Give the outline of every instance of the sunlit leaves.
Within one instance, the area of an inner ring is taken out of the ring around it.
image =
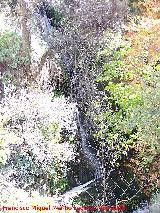
[[[42,193],[52,192],[52,194],[59,192],[63,192],[66,188],[68,183],[66,178],[67,164],[70,160],[74,160],[75,156],[74,148],[75,144],[70,144],[69,139],[65,138],[62,139],[61,131],[65,129],[70,132],[70,136],[75,137],[74,133],[76,128],[76,124],[74,120],[74,115],[75,105],[69,103],[64,97],[52,99],[52,93],[35,92],[28,92],[21,90],[21,92],[18,96],[15,94],[5,97],[1,103],[0,108],[0,164],[4,164],[8,161],[11,165],[11,173],[17,185],[24,189],[36,190]],[[47,189],[42,189],[44,184]],[[8,169],[8,163],[5,167]]]

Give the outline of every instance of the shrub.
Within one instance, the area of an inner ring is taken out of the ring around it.
[[[106,147],[114,152],[114,158],[118,161],[124,155],[128,155],[128,151],[132,148],[136,149],[137,145],[141,146],[144,140],[146,142],[148,147],[146,151],[143,155],[143,158],[146,158],[145,154],[147,151],[152,160],[159,152],[159,99],[159,74],[158,67],[151,64],[144,65],[135,69],[130,69],[130,65],[126,59],[132,50],[128,42],[124,45],[124,40],[119,40],[119,46],[116,50],[109,47],[101,53],[108,55],[110,59],[103,65],[103,72],[97,79],[98,83],[102,82],[105,85],[104,90],[108,92],[104,99],[107,102],[106,107],[102,113],[98,115],[95,119],[97,123],[101,121],[101,124],[97,127],[101,130],[95,135],[100,141],[105,138],[104,142]]]
[[[15,33],[6,31],[0,34],[0,63],[2,63],[6,65],[10,68],[17,68],[19,64],[23,62],[24,58],[21,57],[19,53],[20,53],[21,38],[16,34]]]
[[[50,193],[61,193],[66,189],[67,185],[66,173],[67,167],[67,162],[74,159],[74,144],[72,144],[68,141],[61,141],[61,132],[63,128],[71,132],[74,137],[76,125],[74,122],[74,105],[70,104],[63,98],[54,98],[53,100],[52,94],[44,94],[41,92],[33,92],[27,93],[21,90],[21,94],[16,94],[6,97],[2,101],[0,111],[1,119],[0,132],[1,150],[0,157],[1,161],[4,165],[2,171],[9,170],[8,174],[5,176],[11,181],[15,180],[16,186],[29,192],[36,190],[42,195]]]

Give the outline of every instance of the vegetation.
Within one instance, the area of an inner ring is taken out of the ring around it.
[[[16,15],[18,22],[12,20],[21,34],[14,33],[10,30],[0,33],[0,91],[4,94],[0,96],[0,188],[2,192],[0,203],[15,204],[23,202],[28,205],[50,204],[61,200],[65,197],[70,204],[89,205],[110,205],[125,202],[128,206],[128,211],[132,212],[144,200],[148,201],[153,194],[159,193],[160,187],[160,56],[160,40],[159,36],[160,22],[160,1],[143,0],[115,1],[101,1],[89,0],[84,3],[73,1],[57,1],[53,4],[39,0],[27,3],[23,0],[18,1],[7,1],[14,13],[6,18],[11,19]],[[96,178],[96,186],[90,185],[91,190],[81,196],[77,196],[78,192],[70,191],[75,197],[66,197],[65,192],[77,186]],[[32,48],[34,36],[42,44],[35,54]],[[101,176],[97,177],[97,172],[101,170]],[[7,8],[6,4],[1,5],[2,9]],[[39,54],[39,58],[35,60],[34,55]],[[42,90],[42,84],[46,84]],[[95,162],[90,162],[93,158]]]
[[[136,157],[137,163],[139,168],[145,177],[145,179],[148,177],[146,173],[150,171],[152,165],[156,160],[160,153],[160,139],[159,124],[160,126],[159,113],[160,100],[159,83],[160,76],[159,69],[159,39],[157,36],[158,29],[157,31],[159,17],[155,9],[158,5],[153,5],[148,0],[143,3],[139,3],[139,10],[143,10],[143,14],[137,18],[129,25],[127,33],[124,33],[121,37],[117,35],[119,47],[117,44],[117,39],[113,40],[108,48],[99,53],[99,57],[104,54],[109,59],[103,66],[103,71],[97,79],[97,83],[103,83],[107,95],[103,98],[106,103],[106,110],[97,116],[95,119],[100,130],[95,136],[101,143],[105,143],[105,147],[114,153],[113,157],[116,162],[115,165],[119,164],[119,160],[124,158],[124,156],[130,156],[131,150]],[[149,190],[149,194],[159,187],[159,183],[155,186],[153,179],[150,177],[150,183],[153,188]],[[143,21],[147,19],[152,24],[148,28]],[[146,18],[146,11],[150,10],[149,18]],[[97,102],[96,102],[95,106],[102,104]],[[158,171],[155,175],[155,176],[160,175]],[[100,125],[98,122],[102,121]]]
[[[54,27],[58,28],[60,26],[63,16],[62,18],[62,14],[59,14],[61,13],[57,11],[54,7],[48,6],[46,12],[47,18],[48,18],[50,22],[52,27]]]

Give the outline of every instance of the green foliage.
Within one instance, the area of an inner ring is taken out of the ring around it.
[[[146,145],[146,148],[144,152],[140,153],[140,158],[142,158],[142,164],[143,166],[151,163],[154,159],[154,157],[160,154],[160,116],[159,118],[160,110],[160,83],[159,85],[160,79],[160,72],[156,77],[157,79],[155,84],[155,78],[151,77],[149,80],[151,86],[145,86],[142,91],[143,102],[144,102],[143,106],[139,106],[133,109],[132,115],[129,120],[128,123],[129,121],[132,125],[136,125],[139,127],[138,136],[141,140],[141,141],[145,141]],[[153,68],[152,72],[156,71]]]
[[[7,117],[4,115],[0,114],[0,165],[4,165],[6,162],[10,153],[9,145],[14,144],[19,144],[21,143],[21,139],[15,134],[13,133],[15,132],[9,131],[4,127],[5,125],[9,119],[9,117]]]
[[[135,87],[126,83],[128,77],[133,74],[129,72],[126,72],[125,65],[123,59],[129,50],[129,47],[120,47],[119,50],[115,51],[110,58],[109,62],[104,64],[104,70],[102,74],[97,78],[97,82],[105,82],[105,89],[110,94],[105,98],[107,102],[107,107],[106,111],[101,114],[97,116],[96,121],[102,120],[100,126],[100,130],[96,136],[96,137],[101,138],[106,138],[105,145],[115,152],[115,159],[119,159],[122,155],[122,154],[126,155],[131,146],[133,146],[136,140],[136,135],[132,133],[136,125],[133,129],[131,128],[123,128],[124,124],[124,121],[128,120],[128,118],[131,114],[132,110],[135,106],[143,104],[141,97],[141,93],[139,87]],[[108,123],[107,124],[102,123]]]
[[[86,204],[86,200],[85,200],[81,197],[75,197],[72,203],[72,205],[77,205],[84,206]]]
[[[50,22],[53,27],[58,27],[59,26],[61,22],[63,17],[62,14],[53,7],[52,6],[48,6],[46,13],[47,16],[50,21]]]
[[[50,122],[47,126],[43,126],[45,125],[39,127],[40,131],[41,129],[42,134],[46,140],[50,140],[54,142],[55,143],[59,142],[61,137],[60,134],[60,130],[57,123],[53,122],[51,124]]]
[[[17,178],[21,178],[20,180],[21,187],[25,186],[23,185],[33,186],[40,184],[38,182],[38,178],[41,177],[43,177],[43,174],[47,172],[49,165],[46,167],[42,167],[40,164],[36,163],[35,158],[31,151],[29,152],[30,151],[22,153],[17,153],[14,164],[14,170],[19,174]]]
[[[72,205],[87,206],[94,205],[92,206],[96,205],[92,199],[85,194],[82,194],[82,195],[75,197],[72,202]]]
[[[2,79],[2,83],[6,86],[8,86],[11,82],[14,87],[16,90],[17,81],[16,83],[16,78],[13,77],[13,75],[6,73],[4,73]]]
[[[58,90],[54,90],[53,95],[54,99],[56,97],[60,97],[64,95],[62,91]]]
[[[71,135],[69,135],[68,140],[70,144],[75,144],[76,138],[75,136]]]
[[[109,60],[103,65],[103,73],[97,78],[97,82],[105,84],[104,90],[106,90],[107,94],[103,99],[108,103],[103,113],[98,115],[95,119],[98,125],[100,131],[94,136],[100,140],[107,147],[114,151],[116,160],[120,159],[122,155],[127,155],[130,148],[134,148],[141,141],[146,141],[148,145],[147,151],[144,153],[140,153],[142,158],[146,164],[151,162],[156,154],[160,153],[160,147],[159,143],[160,137],[160,121],[159,117],[160,101],[160,88],[159,82],[160,78],[159,67],[158,65],[154,66],[149,64],[139,68],[131,69],[127,62],[126,57],[130,52],[131,49],[129,44],[123,45],[119,41],[119,47],[115,50],[109,47],[107,50],[103,50],[101,54],[106,54],[109,56]],[[150,154],[147,160],[143,159],[146,158],[145,153]],[[95,105],[100,105],[100,103],[95,103]],[[141,77],[141,81],[137,80]],[[100,120],[102,124],[98,124]],[[105,141],[101,140],[105,138]]]
[[[21,41],[20,37],[18,35],[11,32],[7,32],[7,31],[5,32],[0,34],[0,62],[3,63],[12,68],[17,68],[20,63],[22,63],[22,57],[20,57],[19,53]]]
[[[52,194],[63,193],[68,187],[68,182],[67,178],[66,178],[61,170],[55,167],[54,172],[51,173],[50,171],[50,191]]]

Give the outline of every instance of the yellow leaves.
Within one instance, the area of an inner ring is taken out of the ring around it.
[[[160,16],[160,9],[159,11],[160,5],[160,0],[146,0],[144,1],[140,1],[137,5],[139,9],[143,15],[144,16],[152,18],[159,18]]]
[[[129,64],[133,64],[132,68],[133,70],[135,66],[141,68],[144,66],[144,60],[149,64],[155,64],[157,59],[157,54],[160,53],[160,38],[159,34],[160,24],[160,16],[156,16],[157,8],[160,8],[160,1],[146,0],[145,1],[138,4],[138,6],[142,11],[141,15],[136,18],[136,22],[132,19],[129,25],[128,26],[128,30],[126,34],[125,35],[125,39],[131,42],[132,51],[130,51],[130,52],[126,58],[126,60]]]

